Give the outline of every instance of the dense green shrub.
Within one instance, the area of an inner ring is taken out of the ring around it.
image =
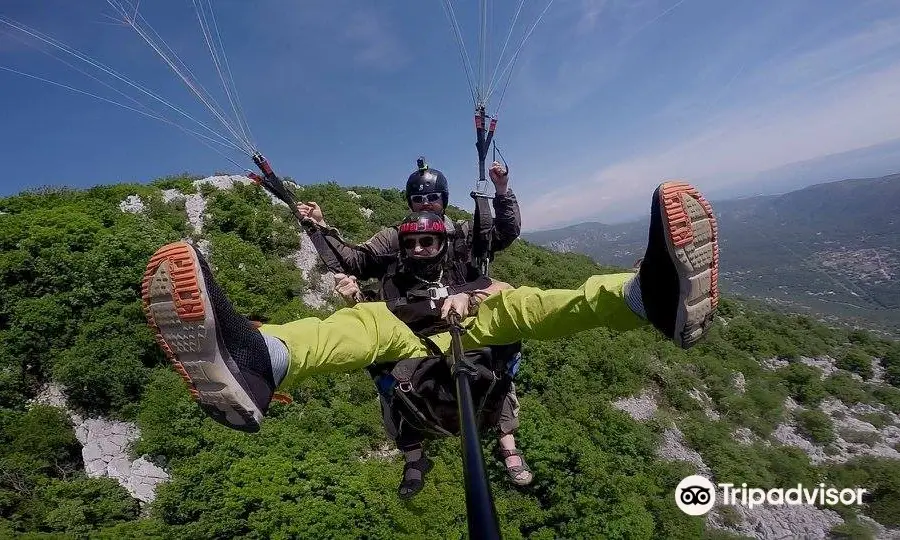
[[[817,368],[800,363],[793,363],[778,370],[778,374],[781,376],[783,384],[787,389],[790,396],[801,404],[808,406],[815,406],[819,404],[826,395],[825,387],[821,380],[821,371]]]
[[[872,377],[873,372],[871,356],[855,348],[851,348],[836,362],[836,367],[858,374],[864,379],[868,379]]]
[[[839,488],[865,488],[868,492],[864,497],[866,508],[865,513],[883,525],[893,528],[900,526],[900,461],[890,459],[862,456],[842,464],[832,465],[827,468],[827,476],[830,482]]]
[[[800,433],[809,438],[814,442],[821,445],[827,444],[835,440],[835,434],[833,428],[833,423],[828,415],[818,409],[798,411],[795,415]]]
[[[402,469],[401,458],[372,456],[386,444],[375,387],[365,372],[312,377],[292,389],[293,404],[273,404],[259,434],[232,431],[206,417],[191,399],[181,378],[168,367],[146,324],[138,295],[147,258],[162,244],[195,234],[186,223],[184,201],[163,202],[161,189],[203,194],[208,200],[202,237],[209,240],[209,262],[237,309],[254,320],[282,323],[308,316],[325,316],[333,309],[305,306],[302,296],[312,284],[287,258],[301,241],[290,214],[256,186],[238,186],[226,191],[193,183],[198,177],[180,175],[142,184],[100,186],[87,190],[45,189],[0,200],[0,330],[0,536],[47,535],[99,538],[365,537],[382,538],[461,537],[467,531],[459,439],[428,441],[435,466],[422,493],[405,503],[395,496]],[[563,340],[524,343],[524,357],[516,382],[521,408],[517,443],[537,477],[528,489],[513,489],[494,455],[496,433],[483,434],[487,466],[505,538],[728,538],[677,509],[671,494],[681,478],[695,471],[689,463],[661,461],[656,453],[668,418],[674,420],[717,477],[771,487],[820,481],[824,472],[797,449],[738,442],[732,433],[741,425],[766,438],[785,417],[783,402],[788,395],[812,409],[828,394],[847,402],[881,402],[900,412],[900,389],[858,382],[842,370],[821,381],[819,371],[795,360],[829,353],[860,375],[865,364],[842,354],[851,350],[880,360],[895,385],[900,366],[897,347],[863,333],[836,332],[806,318],[760,312],[730,298],[722,298],[718,321],[705,341],[688,352],[677,348],[649,327],[623,332],[598,328]],[[143,434],[131,451],[164,465],[172,476],[142,518],[134,500],[113,480],[84,478],[79,445],[66,415],[54,408],[27,405],[42,384],[52,380],[64,386],[70,402],[79,412],[133,419]],[[336,225],[349,240],[360,242],[408,213],[402,190],[352,187],[330,184],[297,187],[298,200],[320,202],[328,224]],[[493,262],[491,276],[518,285],[579,288],[590,275],[623,270],[599,266],[583,255],[554,253],[518,239]],[[897,514],[894,466],[880,462],[862,462],[827,469],[832,478],[873,485],[872,515],[887,525]],[[658,395],[659,410],[650,422],[637,422],[610,403],[651,389]],[[813,409],[797,415],[804,434],[823,443],[833,436],[827,417]],[[118,202],[136,193],[145,204],[145,213],[122,213]],[[759,362],[776,357],[793,363],[773,372]],[[465,208],[448,211],[456,218],[472,217]],[[708,394],[709,404],[690,397],[696,390]],[[705,416],[707,406],[720,414],[716,422]]]

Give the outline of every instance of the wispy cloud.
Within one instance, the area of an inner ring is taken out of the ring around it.
[[[611,0],[582,0],[580,8],[582,10],[578,16],[575,28],[578,34],[582,34],[594,30],[597,26],[602,16],[608,9]]]
[[[29,48],[26,42],[16,33],[14,33],[0,23],[0,53],[7,54],[19,53],[28,50]]]
[[[394,71],[408,65],[414,54],[404,42],[402,10],[394,5],[348,0],[330,0],[299,3],[288,8],[279,3],[259,7],[268,17],[259,16],[260,22],[259,31],[289,36],[272,52],[284,56],[285,61],[295,61],[306,54],[315,55],[314,60],[329,67],[338,66],[345,72],[345,66],[355,66],[377,71]]]
[[[753,86],[755,90],[772,89],[776,91],[784,88],[805,92],[819,85],[830,83],[864,69],[887,57],[892,60],[896,59],[900,42],[900,17],[878,21],[856,33],[839,37],[829,43],[801,52],[796,55],[757,71],[747,82],[747,86]]]
[[[677,9],[688,0],[581,0],[576,17],[575,29],[580,33],[602,29],[605,33],[614,28],[615,36],[621,43],[626,41]]]
[[[358,64],[379,70],[392,71],[405,66],[411,59],[411,55],[396,36],[396,29],[392,28],[389,21],[379,13],[372,9],[358,9],[349,16],[343,36],[355,47],[354,59]]]
[[[665,179],[684,178],[704,186],[719,188],[748,181],[754,174],[792,163],[882,143],[900,136],[900,18],[878,21],[815,47],[804,47],[743,73],[743,66],[737,61],[732,62],[734,73],[729,83],[735,86],[729,99],[723,99],[721,105],[692,124],[662,126],[668,137],[653,147],[586,175],[588,179],[539,196],[523,198],[523,209],[529,228],[544,228],[600,216],[610,211],[641,210],[654,186]],[[668,113],[687,102],[684,95],[670,101]]]
[[[598,90],[608,84],[620,73],[633,67],[635,48],[633,44],[646,34],[650,34],[654,27],[694,0],[581,0],[567,4],[554,3],[550,25],[557,29],[544,35],[541,44],[531,42],[528,56],[553,58],[553,62],[538,63],[523,61],[515,77],[518,82],[517,90],[531,106],[538,106],[560,113],[570,112]]]

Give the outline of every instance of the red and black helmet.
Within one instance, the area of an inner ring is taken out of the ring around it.
[[[446,252],[447,232],[443,217],[433,212],[417,212],[409,215],[399,224],[398,231],[401,252],[404,257],[409,256],[409,251],[413,249],[417,241],[411,235],[427,235],[435,238],[440,244],[441,249],[432,256],[426,258],[420,257],[414,257],[419,260],[437,260]],[[423,244],[427,237],[423,237],[419,242],[424,247],[431,247]]]
[[[416,212],[407,216],[401,223],[399,229],[401,237],[406,234],[415,233],[431,233],[440,235],[445,237],[447,233],[443,217],[433,212]]]

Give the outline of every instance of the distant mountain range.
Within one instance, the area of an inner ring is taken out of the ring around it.
[[[762,300],[796,311],[811,312],[827,318],[835,318],[885,330],[900,336],[900,173],[878,178],[845,180],[814,185],[784,194],[718,201],[713,201],[720,232],[722,290]],[[602,264],[630,267],[642,255],[647,238],[647,220],[615,225],[589,222],[558,229],[522,234],[525,240],[558,251],[584,253]]]
[[[900,160],[900,138],[862,148],[846,151],[788,164],[757,173],[741,182],[720,189],[713,185],[703,191],[712,199],[721,200],[769,194],[781,194],[800,189],[811,185],[843,180],[850,178],[873,178],[894,173]]]

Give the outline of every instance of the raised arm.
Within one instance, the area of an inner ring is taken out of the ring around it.
[[[343,240],[334,228],[329,228],[324,234],[329,247],[337,256],[346,273],[363,280],[381,276],[390,258],[397,254],[398,244],[397,233],[395,229],[383,229],[361,245],[353,245]]]
[[[491,166],[490,171],[491,179],[495,186],[495,195],[493,201],[494,213],[492,247],[493,251],[497,252],[507,248],[520,235],[521,225],[521,218],[519,206],[516,197],[508,185],[509,179],[507,172],[500,163],[495,161]]]
[[[315,202],[306,202],[298,205],[298,210],[301,214],[313,220],[319,227],[318,231],[311,234],[321,234],[319,242],[314,241],[314,246],[321,257],[326,258],[333,256],[346,274],[355,276],[361,279],[367,279],[373,277],[379,277],[386,264],[386,260],[398,251],[399,245],[396,229],[383,229],[361,245],[355,245],[345,241],[337,229],[326,224],[322,210]],[[328,251],[323,255],[323,249]]]

